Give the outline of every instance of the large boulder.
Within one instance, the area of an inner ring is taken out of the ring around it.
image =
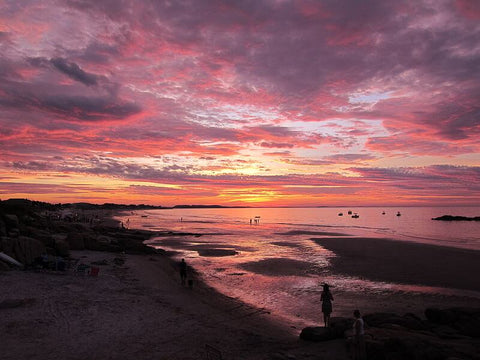
[[[451,309],[445,309],[445,310],[434,308],[427,308],[425,311],[425,315],[428,320],[434,323],[447,325],[451,324],[455,321],[456,317],[454,313]]]
[[[365,338],[367,357],[370,360],[404,359],[421,360],[445,360],[448,356],[452,356],[458,353],[458,349],[453,348],[446,344],[440,339],[434,337],[421,334],[408,330],[398,330],[374,328],[370,328]]]
[[[69,232],[67,236],[66,240],[72,250],[84,250],[85,248],[85,237],[83,233],[75,232]]]
[[[10,266],[5,262],[1,260],[0,261],[0,271],[5,271],[10,270]]]
[[[91,250],[95,250],[99,251],[102,250],[102,243],[97,240],[97,236],[93,234],[90,234],[84,237],[85,250],[86,249]]]
[[[0,251],[1,251],[12,257],[16,256],[15,255],[14,250],[14,239],[4,236],[0,238]]]
[[[18,238],[20,235],[20,230],[17,228],[10,228],[12,229],[8,229],[7,233],[7,237],[8,236],[12,238]]]
[[[453,308],[445,309],[427,308],[425,311],[426,318],[432,323],[449,327],[454,329],[463,335],[479,338],[480,336],[480,329],[478,325],[480,322],[480,309],[472,308]]]
[[[335,338],[334,334],[331,330],[330,328],[322,327],[307,327],[301,330],[300,337],[303,340],[317,342],[326,341],[331,340]]]
[[[4,216],[4,220],[7,227],[9,229],[19,228],[19,220],[17,215],[13,214],[5,214]]]
[[[340,338],[344,336],[346,331],[351,330],[353,326],[354,321],[353,318],[337,317],[332,317],[330,320],[330,328],[329,326],[330,331],[335,337],[336,338]]]
[[[14,241],[13,248],[14,256],[17,260],[25,265],[29,265],[33,263],[37,257],[40,257],[46,250],[45,245],[40,241],[36,239],[31,238],[24,236],[20,236],[16,239],[11,239]]]
[[[7,234],[7,230],[6,225],[2,218],[0,218],[0,236],[6,236]]]
[[[68,242],[67,242],[64,240],[58,240],[56,241],[55,242],[55,247],[54,245],[55,254],[56,256],[67,257],[69,256],[69,252],[70,248]]]
[[[413,314],[406,314],[402,316],[396,314],[390,313],[374,313],[363,316],[365,322],[368,326],[392,328],[392,324],[398,326],[408,329],[417,330],[427,330],[428,326],[419,318]]]
[[[41,241],[47,247],[52,247],[54,243],[54,238],[50,232],[46,230],[41,229],[30,226],[29,226],[27,227],[26,228],[26,232],[25,230],[24,235],[34,238]]]

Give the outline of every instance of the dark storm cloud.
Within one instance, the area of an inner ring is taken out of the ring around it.
[[[66,120],[82,120],[86,121],[113,120],[123,119],[140,112],[141,110],[140,106],[134,103],[124,101],[110,97],[90,97],[78,95],[74,95],[44,94],[32,88],[22,90],[22,86],[18,86],[15,90],[9,89],[4,90],[6,95],[0,101],[0,106],[7,108],[12,108],[23,111],[30,110],[39,110],[59,117]]]
[[[47,82],[35,79],[26,82],[20,74],[25,69],[29,70],[29,66],[48,72],[51,64],[58,71],[85,85],[95,85],[100,77],[88,73],[82,70],[77,65],[58,58],[50,60],[43,57],[27,58],[25,63],[16,64],[7,60],[2,61],[5,66],[0,66],[0,91],[2,95],[0,99],[0,105],[4,110],[9,109],[23,112],[37,110],[65,120],[79,120],[90,121],[123,119],[140,112],[141,108],[138,104],[118,98],[114,89],[115,85],[106,81],[101,88],[94,89],[88,93],[78,88],[79,85],[64,85],[51,80]],[[35,113],[30,116],[41,122],[51,122],[51,117],[40,119]]]
[[[93,74],[88,73],[83,70],[75,63],[69,62],[65,59],[61,58],[55,58],[50,60],[50,61],[57,69],[73,79],[79,81],[88,86],[97,84],[97,76]]]
[[[123,119],[128,117],[141,111],[141,109],[137,104],[131,103],[124,103],[115,99],[105,98],[98,98],[79,96],[61,96],[57,95],[44,98],[41,102],[39,108],[61,115],[68,119],[70,117],[89,121],[115,119]]]

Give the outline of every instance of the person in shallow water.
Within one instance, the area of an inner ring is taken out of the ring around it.
[[[184,285],[185,285],[187,276],[187,265],[184,259],[182,259],[180,265],[180,270],[181,284]]]
[[[325,327],[329,327],[330,323],[330,317],[332,310],[332,305],[333,297],[329,289],[329,285],[328,284],[324,284],[323,286],[323,290],[321,296],[322,306],[322,310],[324,318],[324,323]]]

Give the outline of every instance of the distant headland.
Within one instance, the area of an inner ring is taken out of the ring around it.
[[[39,210],[47,210],[52,211],[72,208],[80,210],[142,210],[165,209],[173,209],[180,208],[178,209],[213,208],[247,208],[247,206],[233,206],[211,205],[177,205],[168,207],[143,204],[117,204],[113,203],[93,204],[84,202],[74,203],[61,203],[53,204],[45,202],[29,200],[27,199],[13,198],[15,199],[0,200],[0,208],[21,208]]]
[[[432,218],[432,220],[447,221],[480,221],[480,216],[474,217],[457,216],[447,215],[443,215],[443,216]]]

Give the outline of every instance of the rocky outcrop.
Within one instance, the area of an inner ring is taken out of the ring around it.
[[[65,257],[69,257],[70,253],[70,248],[68,242],[64,240],[56,240],[54,244],[54,251],[56,256]]]
[[[4,212],[6,208],[4,202],[0,202],[4,208],[0,207],[0,250],[23,264],[28,266],[34,263],[35,258],[39,257],[45,252],[53,256],[68,257],[71,250],[83,250],[83,249],[114,252],[123,252],[143,254],[148,253],[156,253],[156,250],[144,244],[143,241],[149,239],[154,233],[147,231],[122,229],[112,220],[107,223],[93,225],[92,221],[84,223],[72,221],[65,221],[57,216],[41,216],[28,208],[28,204],[21,200],[18,206],[8,207],[8,213]],[[9,264],[1,263],[0,270],[9,268]]]
[[[6,254],[14,258],[24,265],[29,265],[33,263],[37,257],[41,256],[46,251],[46,247],[41,241],[31,238],[24,236],[19,236],[18,238],[14,238],[4,237],[0,242],[0,250]]]
[[[3,216],[4,220],[4,221],[7,227],[8,228],[12,229],[13,228],[19,228],[19,220],[17,215],[13,214],[6,214]]]
[[[419,360],[480,359],[480,334],[478,329],[480,322],[480,309],[463,308],[435,309],[430,308],[425,311],[426,319],[422,319],[413,314],[400,315],[391,313],[374,313],[363,316],[365,323],[365,340],[368,360],[409,359]],[[332,318],[331,328],[313,327],[308,327],[302,330],[299,338],[309,341],[326,341],[343,337],[347,338],[347,344],[351,344],[348,336],[354,320],[339,318]]]
[[[344,337],[346,331],[352,328],[353,323],[353,319],[346,318],[340,317],[334,317],[330,319],[330,327],[307,327],[303,329],[299,337],[304,340],[317,342],[326,341],[338,338]]]
[[[7,236],[7,230],[5,221],[0,217],[0,236]]]
[[[331,340],[335,338],[330,331],[329,328],[321,327],[307,327],[301,330],[300,337],[303,340],[317,342],[326,341]]]
[[[408,313],[403,316],[391,313],[374,313],[363,316],[365,323],[372,327],[390,327],[394,326],[415,330],[428,330],[428,325],[417,316],[413,314]]]
[[[455,308],[443,309],[429,308],[425,310],[425,316],[431,323],[445,326],[451,328],[455,332],[461,335],[477,338],[480,338],[480,309],[462,308]]]
[[[85,248],[85,237],[84,233],[79,232],[75,231],[76,232],[69,232],[66,238],[66,240],[72,250],[84,250]]]
[[[432,220],[445,221],[480,221],[480,216],[475,217],[457,216],[448,215],[444,215],[436,218],[432,218]]]

